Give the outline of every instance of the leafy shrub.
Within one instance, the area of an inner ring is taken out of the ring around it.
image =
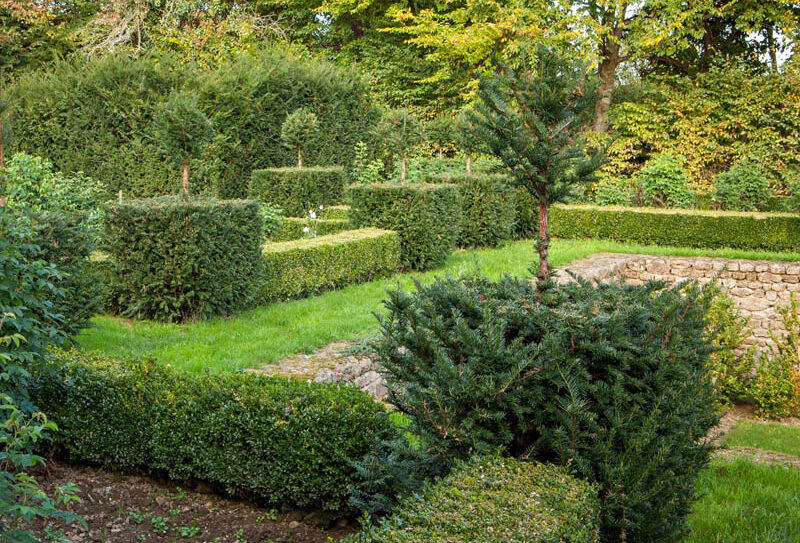
[[[636,182],[641,188],[643,196],[647,203],[661,207],[670,207],[685,208],[690,206],[693,201],[693,195],[689,188],[689,180],[684,167],[684,160],[667,153],[663,153],[650,160],[641,170],[636,177]]]
[[[281,142],[287,147],[296,151],[297,155],[297,168],[303,168],[303,151],[319,136],[318,121],[317,117],[313,112],[306,108],[299,108],[287,116],[281,127]]]
[[[400,167],[400,181],[405,184],[407,173],[407,160],[410,153],[413,149],[424,141],[424,132],[423,127],[418,118],[406,109],[395,109],[385,112],[376,129],[377,138],[390,154],[398,156]]]
[[[760,166],[747,159],[740,159],[735,162],[728,171],[719,174],[715,180],[715,200],[721,204],[724,209],[732,210],[753,211],[764,208],[771,194],[768,181]]]
[[[597,184],[595,199],[595,204],[601,206],[630,206],[634,204],[635,196],[630,183],[625,183],[620,180],[616,182],[611,182],[604,180]]]
[[[311,237],[322,236],[336,233],[350,229],[350,224],[348,219],[323,219],[319,218],[313,219],[292,217],[284,219],[282,225],[274,234],[272,241],[278,242],[296,240]]]
[[[663,210],[652,208],[623,208],[577,205],[554,206],[551,210],[552,234],[556,237],[571,239],[609,239],[624,242],[687,247],[754,249],[773,251],[794,251],[800,244],[800,219],[797,215],[686,210]]]
[[[429,487],[422,493],[405,500],[395,514],[376,527],[365,530],[346,540],[353,543],[447,543],[457,541],[502,541],[508,543],[537,543],[541,542],[592,543],[597,540],[599,508],[595,490],[591,485],[575,479],[563,468],[495,456],[473,458],[460,464],[447,478]]]
[[[385,169],[385,165],[383,161],[379,159],[371,158],[370,150],[368,145],[360,140],[355,147],[355,157],[348,172],[348,176],[351,183],[376,183],[383,180],[383,172]]]
[[[323,209],[321,214],[321,218],[328,219],[349,220],[350,207],[346,205],[336,205],[334,206],[328,206]]]
[[[265,262],[264,279],[259,295],[262,300],[279,300],[300,297],[390,274],[400,268],[400,246],[397,233],[369,228],[318,237],[278,243],[272,243],[264,245],[263,254]]]
[[[417,435],[427,451],[443,458],[460,458],[499,449],[509,455],[563,464],[599,487],[602,541],[676,541],[685,530],[687,516],[695,498],[694,482],[698,473],[708,463],[712,447],[703,439],[718,420],[709,357],[713,348],[704,323],[712,294],[689,285],[671,287],[657,281],[643,286],[619,284],[592,285],[582,280],[561,286],[547,283],[539,289],[526,279],[506,278],[497,282],[471,277],[443,280],[419,287],[416,295],[394,290],[386,303],[388,313],[381,321],[383,337],[375,346],[392,392],[390,402],[412,419],[408,431]]]
[[[284,224],[285,214],[281,208],[270,204],[261,203],[259,207],[259,211],[263,224],[264,240],[271,240],[281,228]]]
[[[301,169],[293,168],[276,168],[253,171],[248,195],[252,199],[281,207],[288,216],[301,217],[306,215],[310,209],[315,209],[320,205],[327,206],[341,204],[344,198],[345,173],[342,167],[309,167]]]
[[[395,231],[399,234],[401,247],[401,263],[403,267],[421,270],[429,269],[441,265],[456,245],[459,236],[460,214],[458,187],[450,184],[437,184],[405,185],[384,183],[386,184],[354,185],[347,188],[351,207],[351,220],[355,228],[374,227]]]
[[[461,211],[461,222],[459,230],[458,247],[494,246],[513,237],[517,210],[515,198],[516,189],[511,187],[506,176],[501,175],[465,174],[443,174],[427,176],[426,181],[430,183],[450,183],[458,185]]]
[[[345,505],[349,486],[357,480],[350,463],[367,453],[374,433],[385,430],[387,419],[378,416],[384,408],[356,387],[308,383],[297,380],[248,374],[208,374],[192,376],[157,365],[150,360],[112,359],[98,353],[74,351],[56,353],[56,359],[39,366],[32,395],[60,429],[54,440],[57,454],[71,461],[94,462],[108,469],[139,470],[164,474],[178,481],[193,479],[208,482],[229,493],[287,507],[319,507],[336,511]]]
[[[755,369],[755,351],[751,348],[745,348],[744,343],[748,330],[749,318],[743,316],[736,310],[733,299],[719,289],[710,307],[707,324],[712,342],[717,349],[711,355],[715,387],[723,403],[729,405],[751,400],[750,386]]]
[[[182,321],[229,313],[245,307],[252,301],[259,281],[262,262],[260,251],[263,235],[258,204],[247,201],[222,201],[200,198],[160,197],[151,199],[127,201],[111,206],[106,214],[108,249],[111,259],[110,283],[113,308],[123,316],[171,321]]]

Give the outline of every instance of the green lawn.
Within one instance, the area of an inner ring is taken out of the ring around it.
[[[387,288],[412,287],[412,278],[428,281],[437,275],[455,275],[476,271],[493,279],[505,274],[527,275],[527,269],[534,255],[532,241],[519,241],[498,249],[458,252],[452,255],[441,269],[428,273],[405,274],[350,287],[306,299],[267,305],[227,318],[218,318],[191,324],[175,325],[146,321],[134,321],[106,316],[93,320],[98,327],[81,332],[77,342],[86,349],[98,349],[114,354],[153,355],[157,361],[192,372],[205,370],[226,371],[255,367],[274,362],[281,357],[318,348],[330,342],[368,336],[376,331],[376,322],[372,313],[379,310]],[[713,256],[739,258],[782,260],[800,260],[800,253],[774,253],[726,250],[704,250],[635,245],[604,241],[556,240],[551,245],[551,260],[554,266],[560,266],[599,251],[655,254],[677,256]]]
[[[789,426],[776,423],[763,423],[742,421],[725,436],[725,443],[730,446],[752,447],[800,457],[800,427]]]

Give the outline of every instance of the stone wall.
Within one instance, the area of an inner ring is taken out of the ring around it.
[[[667,257],[604,253],[599,253],[575,262],[560,270],[559,281],[571,280],[568,272],[590,279],[604,280],[615,279],[625,279],[628,283],[639,284],[651,279],[675,282],[694,278],[702,285],[715,280],[725,288],[742,314],[750,318],[751,335],[745,343],[762,348],[771,343],[770,331],[780,334],[783,328],[777,307],[788,305],[791,293],[800,291],[800,263],[697,257]]]

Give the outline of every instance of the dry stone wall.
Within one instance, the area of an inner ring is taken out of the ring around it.
[[[570,273],[594,280],[615,280],[623,279],[632,284],[640,284],[652,279],[674,282],[692,279],[704,284],[715,280],[725,288],[742,314],[749,317],[751,333],[745,344],[762,348],[771,343],[770,331],[781,335],[783,328],[778,307],[789,305],[791,293],[800,291],[800,262],[783,262],[697,257],[664,257],[648,255],[634,255],[610,253],[599,253],[575,262],[560,270],[559,281],[570,281]],[[800,300],[800,294],[794,295]]]

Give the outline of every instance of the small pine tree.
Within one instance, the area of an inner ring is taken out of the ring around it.
[[[465,108],[457,117],[455,123],[455,134],[456,144],[466,156],[466,174],[471,175],[471,168],[472,156],[484,146],[484,142],[477,128],[475,120],[475,112],[469,108]]]
[[[281,140],[284,146],[296,150],[297,154],[297,165],[298,169],[302,169],[303,165],[303,153],[307,146],[315,140],[319,132],[318,123],[318,119],[315,113],[306,108],[300,108],[288,115],[282,125],[281,132]]]
[[[450,115],[442,114],[430,121],[427,125],[425,131],[429,141],[436,147],[437,152],[439,159],[443,158],[444,148],[453,143],[455,135],[455,124],[453,119]]]
[[[167,152],[182,168],[182,186],[184,195],[189,196],[189,163],[193,158],[197,158],[201,155],[213,138],[215,133],[211,122],[205,114],[198,108],[196,97],[184,92],[177,92],[172,94],[168,100],[159,107],[155,117],[154,132],[160,139]]]
[[[479,87],[480,102],[473,117],[477,131],[493,154],[501,160],[509,171],[514,182],[528,190],[539,201],[539,239],[537,245],[539,257],[539,280],[544,281],[551,275],[548,256],[549,240],[549,208],[553,203],[564,201],[576,186],[592,180],[594,172],[602,165],[603,153],[598,151],[587,157],[585,140],[582,136],[591,121],[597,93],[586,66],[559,56],[554,50],[541,47],[533,54],[523,48],[515,67],[498,63],[493,74],[481,80]]]
[[[415,115],[404,109],[397,109],[386,112],[380,121],[377,131],[377,136],[390,152],[398,156],[401,167],[401,183],[406,183],[406,169],[407,159],[411,151],[424,141],[424,133],[422,125]]]

